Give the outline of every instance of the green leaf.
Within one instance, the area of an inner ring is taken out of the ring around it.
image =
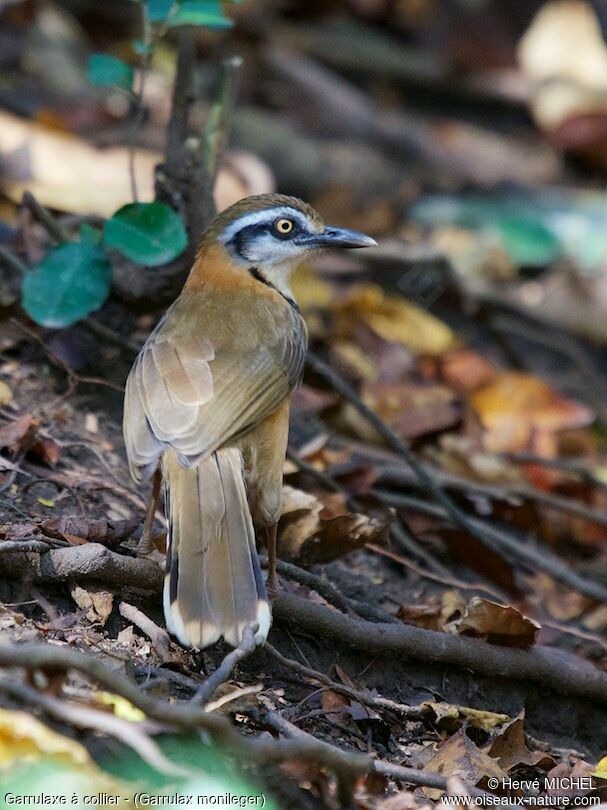
[[[79,234],[80,242],[97,245],[101,244],[102,238],[102,234],[99,229],[85,222],[79,226]]]
[[[146,0],[146,10],[148,18],[150,22],[161,22],[165,20],[169,14],[173,6],[176,5],[175,0]]]
[[[556,260],[562,252],[561,246],[557,238],[542,222],[535,219],[511,216],[498,219],[496,225],[501,237],[502,245],[514,263],[519,266],[538,267],[545,266]]]
[[[112,86],[119,87],[126,90],[131,90],[133,84],[134,72],[132,67],[121,60],[108,54],[98,53],[90,55],[87,67],[87,76],[90,83],[95,86]]]
[[[167,206],[158,202],[151,203],[133,203],[120,208],[105,225],[104,240],[106,245],[118,250],[132,261],[147,266],[157,266],[172,260],[182,253],[187,244],[187,237],[181,220],[177,214]]]
[[[220,0],[181,0],[174,13],[172,13],[168,19],[168,23],[172,27],[188,24],[202,26],[217,30],[229,28],[233,25],[233,21],[224,16],[222,6]]]
[[[99,246],[88,243],[67,243],[53,249],[46,255],[36,268],[25,275],[23,285],[23,306],[28,315],[40,325],[53,328],[60,328],[73,324],[101,306],[109,294],[112,274],[111,269],[103,251]]]

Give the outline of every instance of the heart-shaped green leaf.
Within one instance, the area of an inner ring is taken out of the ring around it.
[[[95,86],[110,86],[119,87],[126,90],[131,90],[133,84],[134,72],[131,66],[119,59],[110,55],[101,53],[97,53],[90,56],[87,67],[87,76],[90,83]]]
[[[171,261],[182,253],[187,244],[187,237],[181,219],[170,207],[158,202],[151,203],[134,203],[123,206],[106,222],[104,232],[105,245],[116,249],[132,261],[147,266],[156,266]]]
[[[53,249],[46,255],[36,268],[25,275],[23,285],[23,306],[28,315],[36,322],[46,327],[59,328],[73,324],[101,306],[109,294],[112,274],[110,266],[101,248],[89,242],[83,243],[67,243]]]

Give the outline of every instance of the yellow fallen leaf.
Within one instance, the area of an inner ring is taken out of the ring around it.
[[[35,760],[44,755],[49,755],[61,762],[81,767],[94,766],[85,748],[78,743],[55,732],[26,712],[0,709],[0,769],[10,768],[19,760]]]
[[[55,506],[55,501],[53,500],[40,497],[38,497],[37,500],[40,504],[46,507],[50,508],[54,508]]]
[[[403,298],[386,295],[378,285],[357,285],[351,289],[346,297],[334,303],[332,308],[339,320],[340,330],[348,334],[356,320],[362,320],[378,335],[386,341],[404,344],[415,353],[422,354],[441,355],[454,344],[454,335],[448,326],[434,316]]]
[[[10,402],[13,398],[11,388],[5,383],[0,380],[0,405],[4,405]]]
[[[596,778],[607,780],[607,756],[604,756],[597,764],[596,768],[590,775]]]
[[[114,714],[121,719],[137,722],[145,719],[145,714],[127,700],[121,696],[103,691],[97,691],[94,696],[96,701],[104,705],[112,707]]]

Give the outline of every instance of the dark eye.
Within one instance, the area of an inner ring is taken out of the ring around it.
[[[288,235],[293,230],[294,224],[292,220],[283,218],[277,220],[274,227],[278,234],[283,235]]]

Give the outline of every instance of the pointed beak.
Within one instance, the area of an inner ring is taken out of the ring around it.
[[[376,240],[371,237],[359,232],[352,230],[327,226],[322,233],[308,236],[305,239],[305,244],[312,248],[360,248],[376,246],[377,244]]]

